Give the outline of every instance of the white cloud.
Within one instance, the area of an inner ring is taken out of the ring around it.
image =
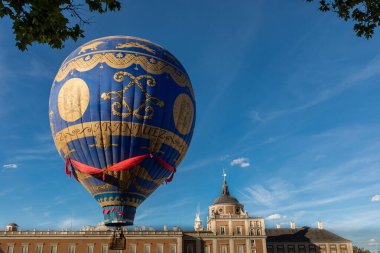
[[[379,202],[380,200],[380,195],[374,195],[371,200],[373,202]]]
[[[240,166],[241,168],[245,168],[250,166],[249,160],[248,158],[240,157],[242,158],[238,158],[231,161],[230,165],[233,166]]]
[[[273,214],[271,215],[270,215],[264,219],[271,220],[275,220],[284,219],[287,217],[279,214]]]
[[[2,168],[9,169],[14,169],[18,167],[16,164],[6,164],[2,166],[4,167]]]

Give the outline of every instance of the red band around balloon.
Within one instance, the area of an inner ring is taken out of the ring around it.
[[[135,215],[135,212],[128,213],[124,213],[117,208],[113,208],[111,209],[103,209],[103,213],[106,214],[108,214],[112,212],[116,212],[121,216],[126,216],[124,215],[133,216]]]
[[[173,178],[176,171],[176,168],[167,163],[166,161],[159,157],[155,156],[152,154],[146,154],[138,156],[129,158],[103,170],[84,164],[70,158],[66,158],[66,167],[65,165],[66,174],[70,176],[73,174],[75,178],[79,181],[77,178],[74,170],[71,171],[68,169],[71,163],[73,168],[77,169],[82,173],[89,174],[93,175],[102,173],[103,182],[105,179],[107,171],[120,171],[129,169],[139,164],[148,157],[154,159],[159,162],[162,166],[168,170],[173,171],[169,178],[165,179],[166,183],[171,182]]]

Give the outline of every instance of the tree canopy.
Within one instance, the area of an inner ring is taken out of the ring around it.
[[[338,17],[346,21],[351,20],[355,23],[353,28],[359,38],[363,36],[368,39],[372,37],[374,33],[376,27],[380,25],[380,0],[319,0],[319,10],[323,12],[333,12],[337,13]],[[306,0],[308,2],[312,2],[316,0]]]
[[[361,248],[357,246],[353,246],[353,253],[372,253],[367,249]]]
[[[74,3],[73,0],[0,0],[0,18],[7,16],[10,18],[13,24],[12,28],[16,39],[16,46],[22,51],[26,50],[28,46],[35,42],[47,44],[54,48],[62,48],[66,39],[71,39],[75,41],[79,38],[84,38],[84,33],[83,26],[89,23],[88,19],[84,18],[83,12],[93,12],[102,13],[110,11],[120,10],[120,2],[117,0],[86,0],[82,3]]]
[[[16,39],[16,46],[23,51],[34,42],[47,44],[54,48],[62,48],[66,40],[71,39],[75,41],[79,38],[84,38],[84,33],[83,26],[90,21],[84,17],[84,12],[96,12],[101,14],[108,11],[115,11],[120,10],[121,5],[118,0],[86,0],[78,4],[76,0],[0,0],[0,18],[9,17],[13,24],[12,28]],[[364,37],[368,39],[372,37],[376,28],[380,25],[380,0],[305,0],[309,2],[319,1],[319,10],[323,12],[334,12],[345,21],[351,20],[355,23],[353,28],[358,37]]]

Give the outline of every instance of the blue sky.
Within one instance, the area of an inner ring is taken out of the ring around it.
[[[136,225],[179,225],[186,229],[192,227],[197,205],[206,223],[207,208],[220,193],[222,180],[222,169],[226,170],[231,191],[244,205],[251,215],[277,219],[267,219],[268,228],[279,222],[288,227],[289,220],[295,220],[297,224],[315,227],[318,219],[324,221],[325,227],[373,251],[380,247],[380,105],[380,60],[379,33],[370,40],[357,38],[352,30],[353,24],[339,20],[334,14],[319,13],[315,5],[296,0],[186,1],[133,1],[123,1],[123,11],[101,15],[88,14],[93,23],[86,27],[86,38],[75,42],[68,42],[63,50],[53,50],[46,46],[35,45],[24,53],[17,51],[9,20],[2,20],[0,24],[0,123],[0,227],[15,221],[23,229],[54,229],[79,228],[84,225],[95,225],[102,220],[101,208],[79,184],[65,175],[63,162],[56,151],[50,133],[48,118],[48,100],[50,88],[56,72],[64,59],[70,52],[89,40],[108,35],[130,35],[145,38],[160,44],[177,56],[189,73],[195,90],[197,102],[197,119],[192,144],[172,183],[161,187],[139,208],[136,218]]]

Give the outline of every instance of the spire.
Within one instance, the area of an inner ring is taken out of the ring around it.
[[[200,222],[201,221],[200,216],[200,214],[199,209],[197,209],[195,221],[198,222]]]
[[[227,174],[226,174],[224,170],[223,171],[223,176],[224,178],[222,190],[222,195],[230,195],[228,188],[227,182],[226,179]]]
[[[200,215],[199,208],[197,208],[196,216],[194,222],[194,230],[197,231],[203,231],[203,226],[202,222],[200,218]]]

